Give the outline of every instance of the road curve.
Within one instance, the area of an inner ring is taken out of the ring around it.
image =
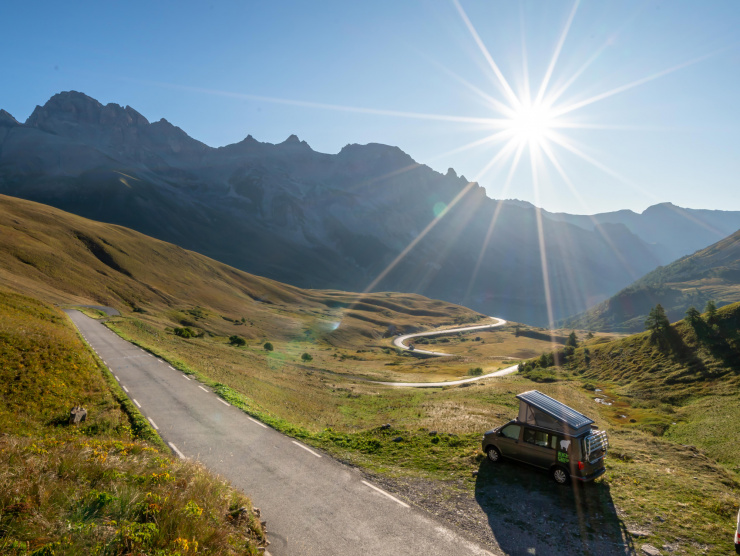
[[[505,325],[508,321],[495,317],[490,317],[498,322],[491,324],[431,331],[404,335],[398,337],[393,340],[393,345],[407,351],[411,351],[432,356],[448,357],[454,355],[446,353],[423,350],[415,348],[412,351],[404,342],[409,339],[416,337],[441,335],[487,329],[498,327]],[[436,382],[393,382],[369,381],[379,384],[400,387],[429,388],[459,385],[474,382],[488,378],[495,377],[499,377],[514,373],[518,370],[518,365],[515,365],[484,375],[452,381]]]
[[[418,333],[409,334],[397,337],[393,341],[393,345],[404,350],[432,356],[446,357],[453,356],[453,354],[425,350],[414,348],[412,351],[405,343],[406,340],[417,337],[421,337],[441,335],[446,335],[461,332],[466,332],[493,328],[505,325],[508,321],[494,317],[490,318],[497,321],[492,324],[472,326],[430,331]]]
[[[362,556],[370,554],[394,556],[493,555],[489,551],[438,522],[430,515],[372,484],[358,469],[339,463],[320,450],[309,447],[268,427],[227,403],[202,384],[119,337],[100,323],[72,309],[68,314],[86,340],[177,456],[196,459],[249,495],[266,520],[271,556]]]

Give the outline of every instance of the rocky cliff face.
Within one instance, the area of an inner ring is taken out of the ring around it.
[[[57,94],[21,125],[6,113],[0,113],[0,192],[42,202],[98,220],[120,224],[200,252],[247,271],[304,287],[409,291],[462,304],[512,320],[538,324],[579,312],[617,291],[659,264],[652,248],[622,224],[589,230],[572,223],[545,218],[542,243],[539,237],[535,207],[487,198],[483,189],[451,170],[442,175],[416,162],[398,147],[377,144],[345,146],[336,156],[316,152],[296,135],[277,145],[262,143],[249,136],[239,143],[220,148],[208,148],[165,120],[151,123],[133,108],[101,103],[79,92]],[[542,269],[541,242],[545,247],[546,273]]]

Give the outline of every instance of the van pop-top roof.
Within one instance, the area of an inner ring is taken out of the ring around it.
[[[516,396],[520,401],[518,420],[523,423],[533,425],[564,432],[574,436],[579,435],[590,430],[590,426],[594,421],[579,412],[552,398],[536,390],[532,390]]]

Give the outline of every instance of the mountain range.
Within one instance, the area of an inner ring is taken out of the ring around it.
[[[164,119],[151,123],[133,108],[103,103],[73,90],[55,95],[22,123],[0,109],[0,193],[41,202],[96,220],[123,225],[203,254],[246,271],[305,288],[333,288],[354,291],[405,291],[462,304],[481,312],[540,326],[581,312],[614,294],[651,270],[712,243],[740,228],[740,212],[688,210],[663,203],[639,215],[627,210],[590,217],[544,212],[524,202],[490,200],[482,187],[450,169],[445,175],[417,162],[397,147],[378,144],[348,145],[335,155],[317,152],[293,135],[281,144],[261,143],[249,135],[241,142],[214,149],[194,139]]]

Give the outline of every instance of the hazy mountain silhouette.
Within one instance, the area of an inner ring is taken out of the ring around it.
[[[650,245],[628,221],[611,222],[589,229],[578,216],[544,214],[539,227],[536,209],[527,203],[491,200],[482,188],[450,170],[444,175],[416,162],[398,148],[379,144],[348,145],[335,155],[319,153],[293,135],[281,144],[262,143],[249,136],[237,144],[214,149],[188,136],[184,131],[164,120],[151,123],[133,108],[101,103],[79,92],[64,92],[51,98],[22,124],[5,111],[0,112],[0,192],[44,203],[97,220],[120,224],[191,249],[246,271],[303,287],[362,291],[366,288],[412,292],[467,305],[479,311],[537,325],[575,314],[607,298],[664,261],[671,246]],[[545,293],[540,246],[545,247],[551,311]],[[496,225],[484,250],[490,223],[497,213]],[[408,247],[409,251],[388,271],[389,266]],[[740,213],[723,213],[739,220]],[[673,220],[671,226],[687,224]]]
[[[670,321],[682,319],[691,305],[702,312],[707,302],[712,299],[718,307],[740,301],[740,230],[732,235],[706,248],[664,267],[659,267],[608,300],[601,303],[582,314],[567,320],[566,324],[573,327],[593,330],[635,332],[643,330],[650,309],[660,303],[664,308]]]
[[[571,223],[592,231],[596,225],[611,224],[623,224],[632,232],[651,245],[661,264],[667,264],[716,242],[732,234],[740,228],[740,212],[682,208],[669,203],[661,203],[647,208],[644,212],[639,214],[629,210],[623,210],[589,216],[560,213],[545,213],[552,220]]]

